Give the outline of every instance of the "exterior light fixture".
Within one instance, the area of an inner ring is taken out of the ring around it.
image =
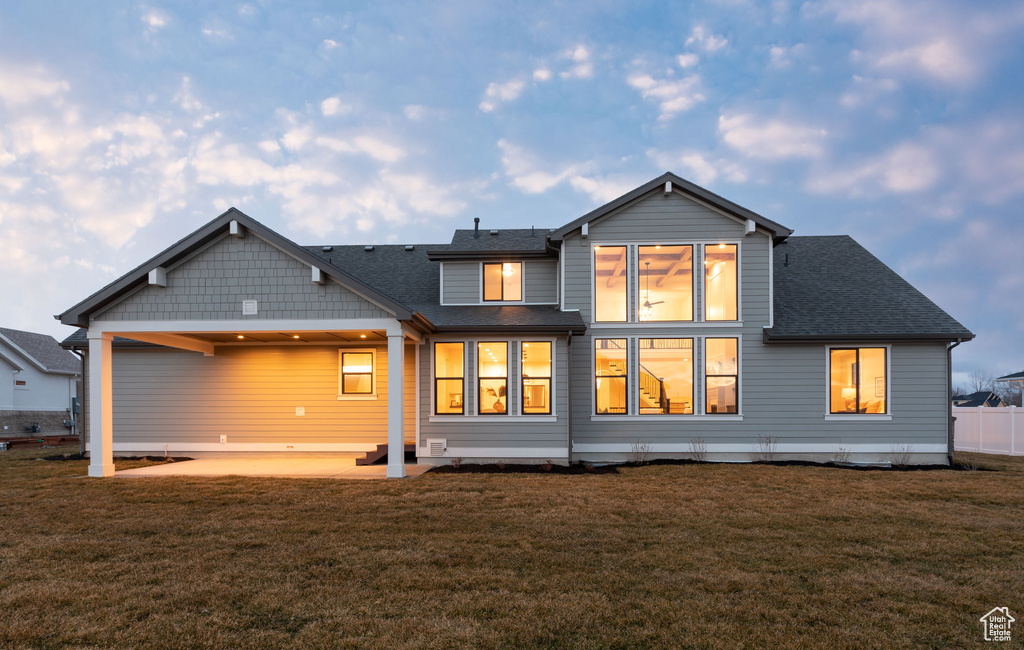
[[[360,337],[361,339],[365,339],[366,337],[366,335],[365,334],[361,334]]]
[[[298,339],[301,337],[298,335],[293,335],[292,338],[294,339]]]
[[[238,336],[237,334],[237,339],[239,339],[240,340],[245,338],[244,336],[239,334]]]

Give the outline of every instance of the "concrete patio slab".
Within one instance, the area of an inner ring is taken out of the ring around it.
[[[116,471],[115,476],[128,478],[162,476],[233,476],[311,478],[336,478],[362,480],[386,478],[386,465],[355,466],[344,463],[344,459],[325,457],[310,457],[288,458],[277,457],[273,458],[206,458],[155,465],[147,467]],[[414,478],[431,469],[433,465],[422,465],[406,464],[407,478]]]

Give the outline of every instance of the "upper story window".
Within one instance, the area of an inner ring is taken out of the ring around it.
[[[522,301],[523,297],[522,280],[522,262],[507,262],[503,263],[483,263],[483,301]]]
[[[829,375],[830,379],[829,402],[829,414],[887,414],[887,371],[886,348],[830,348],[829,353]]]
[[[521,393],[522,405],[521,414],[551,414],[552,349],[551,341],[529,341],[521,343],[522,388]]]
[[[738,293],[737,244],[705,245],[705,320],[710,321],[733,321],[738,319]]]
[[[628,318],[628,281],[627,246],[594,246],[594,294],[595,320],[599,322],[626,322]]]
[[[464,410],[464,346],[463,342],[447,343],[437,342],[434,346],[435,414],[462,414]]]
[[[639,321],[693,321],[693,245],[654,245],[638,247],[638,270],[637,313]]]
[[[508,342],[478,342],[478,413],[482,415],[487,414],[507,414],[508,376]]]

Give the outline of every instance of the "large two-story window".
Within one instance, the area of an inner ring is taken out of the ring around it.
[[[484,415],[507,414],[508,410],[508,342],[478,342],[478,413]]]
[[[595,406],[597,414],[626,414],[628,410],[628,340],[624,338],[614,338],[610,339],[595,339]]]
[[[522,301],[522,262],[507,262],[503,263],[483,263],[483,301]]]
[[[639,343],[638,393],[640,414],[693,414],[693,338],[640,338]]]
[[[594,246],[594,290],[595,318],[596,322],[624,322],[628,320],[628,271],[627,256],[628,248],[624,246]]]
[[[522,375],[521,394],[522,405],[521,414],[528,415],[551,414],[552,351],[552,345],[550,341],[529,341],[521,343],[521,371]]]
[[[865,348],[829,348],[829,375],[830,379],[829,400],[829,413],[834,414],[887,414],[887,371],[886,348]]]
[[[693,321],[693,245],[652,245],[638,247],[637,319],[641,321]]]
[[[738,382],[739,378],[738,347],[738,338],[712,338],[705,338],[705,413],[710,414],[738,414]]]
[[[705,321],[723,321],[738,320],[738,284],[737,261],[737,245],[732,244],[705,245],[704,252],[705,276]]]
[[[462,414],[464,410],[464,378],[465,374],[464,351],[464,344],[460,342],[450,343],[443,343],[439,342],[434,344],[435,410],[436,414]]]

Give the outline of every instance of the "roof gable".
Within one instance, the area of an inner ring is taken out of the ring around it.
[[[23,365],[17,362],[18,356],[43,372],[65,374],[77,374],[82,371],[79,359],[62,348],[55,338],[42,334],[5,328],[0,328],[0,355],[21,370]]]
[[[550,241],[560,241],[568,234],[586,224],[611,216],[622,208],[655,192],[664,191],[667,183],[671,183],[672,192],[679,192],[712,207],[725,214],[742,221],[750,220],[762,228],[770,232],[774,239],[781,240],[791,235],[793,231],[781,225],[713,193],[670,172],[666,173],[550,233],[549,237]]]
[[[64,324],[88,327],[91,316],[121,300],[147,284],[149,272],[156,268],[168,268],[180,263],[221,238],[230,230],[232,221],[288,255],[310,266],[316,266],[340,284],[394,314],[400,320],[408,320],[413,316],[407,307],[382,294],[365,283],[268,228],[234,208],[230,209],[204,226],[58,316],[59,320]]]

